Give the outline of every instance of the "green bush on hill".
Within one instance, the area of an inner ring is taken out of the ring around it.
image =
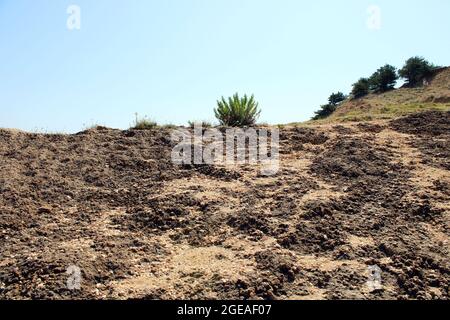
[[[438,67],[421,57],[416,57],[409,58],[406,62],[402,69],[399,70],[398,73],[400,77],[406,79],[407,85],[411,87],[417,86],[421,84],[423,80],[431,75],[433,70],[434,70]]]
[[[398,79],[397,70],[394,66],[387,64],[384,66],[379,68],[369,79],[369,87],[372,92],[377,93],[382,93],[394,89],[396,83]]]
[[[370,82],[368,78],[360,78],[357,82],[353,84],[351,94],[354,99],[357,99],[369,94],[370,86]]]
[[[345,94],[341,92],[336,92],[338,93],[332,93],[328,99],[330,105],[336,106],[338,105],[346,99],[346,95]]]
[[[216,117],[219,121],[221,125],[233,127],[237,127],[250,126],[255,124],[261,112],[258,107],[259,105],[255,100],[253,94],[250,98],[246,95],[240,98],[237,92],[233,97],[229,97],[227,101],[223,96],[221,101],[217,101],[218,108],[213,110]]]
[[[318,120],[326,118],[330,116],[336,109],[346,98],[346,96],[341,92],[337,92],[339,93],[335,93],[331,94],[328,100],[329,103],[321,106],[319,110],[315,112],[315,116],[311,119],[314,120]]]

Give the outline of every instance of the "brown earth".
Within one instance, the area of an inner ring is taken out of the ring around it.
[[[0,298],[5,299],[177,299],[449,299],[450,268],[449,260],[450,168],[450,112],[429,112],[391,121],[380,121],[368,123],[328,124],[306,127],[286,127],[281,130],[281,169],[276,176],[262,177],[256,167],[175,166],[169,157],[173,146],[168,128],[145,131],[123,131],[99,128],[74,135],[47,135],[0,129]],[[66,269],[74,264],[81,269],[81,290],[68,290]],[[373,264],[381,268],[382,289],[372,291],[367,284],[369,269]]]

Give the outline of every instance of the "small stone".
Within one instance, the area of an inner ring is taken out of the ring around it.
[[[38,213],[46,213],[48,214],[52,212],[52,210],[48,207],[41,207],[38,209]]]

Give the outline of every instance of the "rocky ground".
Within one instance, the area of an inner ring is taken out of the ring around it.
[[[169,128],[146,131],[123,131],[99,128],[74,135],[47,135],[0,129],[0,298],[5,299],[387,299],[449,299],[450,268],[449,251],[450,185],[450,112],[426,112],[391,121],[295,127],[282,127],[281,132],[281,169],[276,176],[260,176],[256,167],[178,166],[171,162],[172,145]],[[80,290],[69,290],[67,268],[72,265],[80,267],[82,280]],[[381,268],[382,288],[375,290],[367,285],[370,265]]]

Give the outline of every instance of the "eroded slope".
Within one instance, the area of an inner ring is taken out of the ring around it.
[[[450,141],[450,113],[437,112],[417,115],[391,122],[332,124],[304,128],[290,127],[281,129],[281,171],[273,177],[260,176],[256,167],[223,168],[208,166],[176,166],[170,161],[171,144],[168,130],[139,131],[92,130],[76,135],[42,135],[0,130],[0,298],[60,298],[237,299],[310,299],[449,298],[449,250],[450,177],[448,157]],[[383,290],[372,291],[367,285],[368,266],[378,265],[382,271]],[[66,268],[72,264],[82,270],[81,290],[68,290]]]

